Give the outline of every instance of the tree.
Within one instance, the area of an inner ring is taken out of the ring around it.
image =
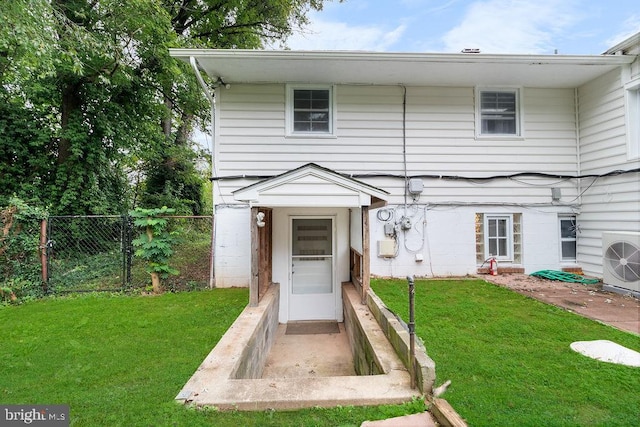
[[[192,164],[199,154],[189,139],[194,126],[204,127],[208,116],[208,107],[191,69],[168,56],[168,47],[253,48],[282,41],[304,22],[310,9],[321,10],[323,1],[319,0],[13,0],[0,7],[0,19],[8,25],[0,26],[0,186],[0,200],[14,193],[27,200],[35,200],[50,207],[51,214],[116,213],[126,212],[134,203],[134,189],[129,176],[138,175],[144,182],[141,202],[148,206],[175,205],[185,213],[200,213],[202,176]]]
[[[150,274],[154,293],[162,293],[161,279],[165,279],[170,274],[178,274],[179,272],[168,264],[169,260],[173,254],[172,245],[174,241],[174,235],[167,230],[168,221],[164,216],[174,213],[174,209],[164,206],[161,208],[145,209],[137,208],[129,213],[134,218],[134,225],[142,229],[143,233],[133,241],[133,245],[137,248],[134,254],[147,262],[146,271]]]

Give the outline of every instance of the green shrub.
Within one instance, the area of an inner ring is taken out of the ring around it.
[[[15,301],[40,296],[43,292],[41,276],[42,269],[38,257],[40,246],[39,238],[41,222],[48,217],[44,209],[32,206],[17,197],[13,197],[8,200],[10,205],[0,208],[0,263],[0,301]]]
[[[175,232],[171,233],[167,231],[168,220],[162,216],[173,213],[175,210],[164,206],[161,208],[145,209],[141,208],[137,208],[129,213],[134,218],[134,225],[143,229],[143,233],[131,243],[138,248],[135,252],[136,256],[141,258],[147,262],[146,271],[151,275],[153,290],[156,294],[162,291],[160,279],[168,277],[169,273],[176,275],[180,272],[174,268],[168,265],[168,261],[173,253],[172,245],[174,241]]]

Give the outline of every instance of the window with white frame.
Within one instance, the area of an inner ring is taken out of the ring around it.
[[[511,260],[512,247],[511,244],[512,240],[511,225],[511,216],[498,216],[488,215],[486,218],[486,240],[485,247],[488,251],[488,255],[504,260]]]
[[[514,89],[478,88],[476,91],[476,106],[477,128],[476,132],[478,136],[510,136],[512,137],[521,135],[520,124],[520,90]]]
[[[476,242],[476,260],[479,265],[483,264],[488,259],[495,256],[498,260],[510,261],[516,264],[522,263],[522,214],[518,213],[497,215],[491,214],[475,213],[475,220]]]
[[[640,158],[640,79],[636,79],[636,80],[625,85],[626,93],[626,105],[627,109],[626,113],[627,117],[627,151],[629,160],[634,160]]]
[[[561,261],[575,261],[577,252],[576,243],[576,216],[563,216],[559,218],[560,238]]]
[[[330,86],[307,86],[289,85],[287,92],[287,120],[288,118],[287,130],[288,134],[327,135],[332,135],[334,131],[334,89]]]

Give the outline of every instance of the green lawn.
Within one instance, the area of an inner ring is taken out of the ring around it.
[[[71,409],[71,424],[75,426],[294,426],[359,426],[365,419],[380,419],[425,410],[421,400],[407,404],[364,408],[347,407],[286,412],[223,412],[195,410],[175,403],[173,399],[246,304],[249,295],[246,289],[220,289],[211,291],[189,292],[156,296],[86,295],[80,297],[50,298],[17,306],[0,306],[0,404],[69,404]]]
[[[608,339],[640,352],[640,338],[529,298],[480,280],[446,280],[442,281],[416,281],[416,333],[424,342],[428,353],[436,364],[437,385],[449,379],[453,381],[444,397],[473,426],[640,426],[640,369],[595,361],[572,351],[568,346],[574,341]],[[374,280],[371,286],[391,309],[408,320],[407,281]]]
[[[423,402],[377,407],[347,407],[286,412],[223,412],[195,410],[174,403],[173,398],[247,303],[248,295],[246,288],[158,295],[154,296],[86,295],[79,297],[50,298],[17,306],[0,306],[0,402],[7,404],[69,404],[73,426],[357,426],[366,419],[379,419],[422,411]],[[608,339],[640,351],[640,338],[588,320],[479,280],[418,281],[416,285],[417,334],[424,340],[430,356],[436,361],[437,384],[451,378],[452,385],[444,396],[472,426],[635,426],[640,418],[640,369],[593,361],[568,349],[571,342],[579,340]],[[386,304],[406,319],[406,281],[373,281],[373,287]]]

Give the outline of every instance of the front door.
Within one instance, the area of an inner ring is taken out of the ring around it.
[[[293,217],[291,221],[291,262],[289,296],[289,320],[336,320],[336,300],[334,278],[334,230],[333,217]]]

